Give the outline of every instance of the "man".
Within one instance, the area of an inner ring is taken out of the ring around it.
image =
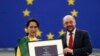
[[[92,47],[90,42],[88,33],[86,31],[77,29],[76,27],[76,23],[75,18],[71,15],[66,15],[63,19],[63,24],[65,29],[67,30],[66,33],[59,37],[61,38],[63,43],[64,51],[65,56],[87,56],[92,53]]]

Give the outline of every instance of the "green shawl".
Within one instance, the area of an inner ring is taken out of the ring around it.
[[[25,37],[20,39],[18,45],[21,52],[21,56],[29,56],[28,43],[29,40],[27,36]]]

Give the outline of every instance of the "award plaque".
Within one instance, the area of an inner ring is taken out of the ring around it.
[[[29,50],[29,55],[32,56],[64,56],[63,51],[62,40],[60,39],[56,40],[52,40],[44,41],[33,42],[29,42],[28,44]]]

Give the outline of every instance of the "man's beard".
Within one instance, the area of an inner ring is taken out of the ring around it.
[[[72,32],[73,31],[75,27],[70,26],[66,27],[66,28],[68,32]]]

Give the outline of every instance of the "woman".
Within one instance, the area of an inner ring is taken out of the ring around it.
[[[39,29],[39,24],[37,20],[33,19],[32,19],[28,21],[26,25],[25,30],[27,34],[27,36],[25,36],[25,37],[20,39],[18,43],[17,51],[16,52],[16,56],[29,56],[28,47],[28,41],[37,41],[41,39],[38,39],[36,34],[38,29]]]

